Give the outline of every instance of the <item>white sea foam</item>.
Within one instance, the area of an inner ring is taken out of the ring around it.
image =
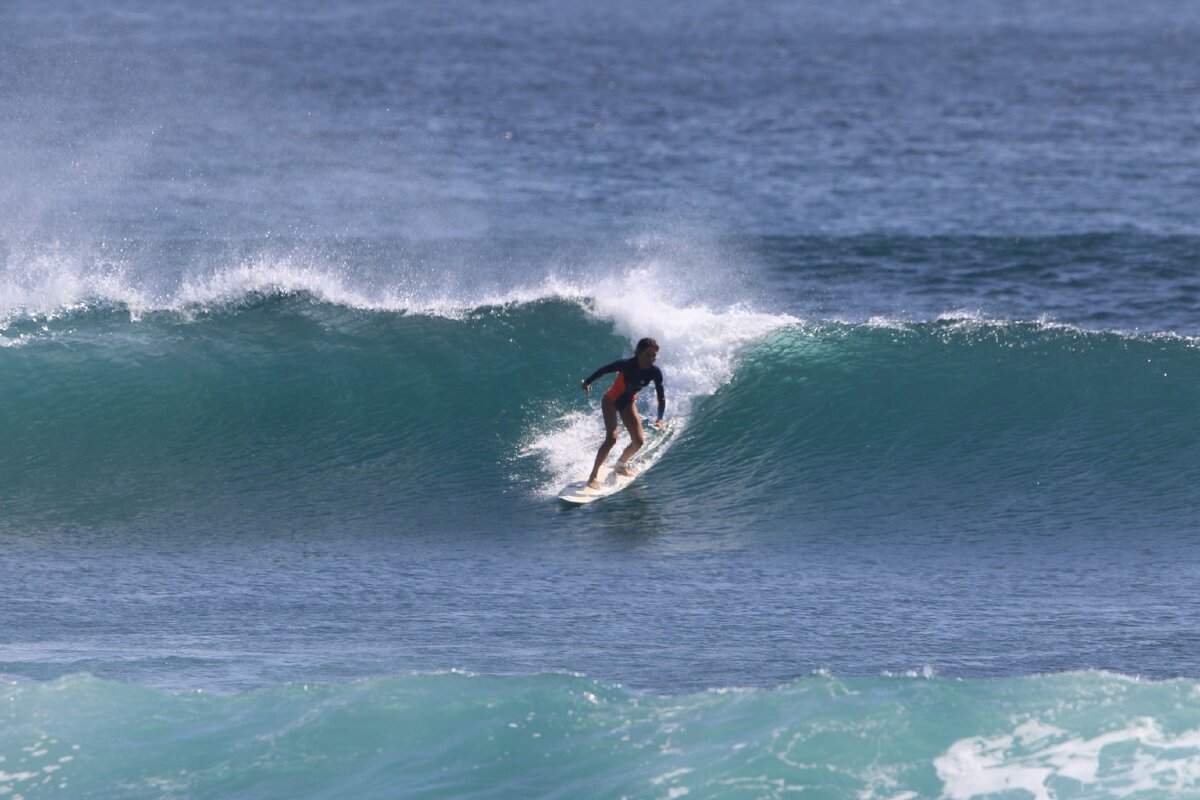
[[[1075,735],[1036,719],[1022,721],[1009,733],[990,737],[978,736],[957,740],[933,762],[947,797],[964,799],[1022,790],[1041,800],[1056,798],[1055,784],[1064,780],[1087,793],[1103,791],[1106,796],[1126,797],[1145,792],[1195,792],[1200,789],[1200,731],[1190,730],[1174,735],[1166,734],[1155,720],[1142,717],[1119,728],[1090,737]]]
[[[628,353],[613,353],[613,360],[630,355],[641,337],[655,338],[661,347],[659,366],[663,371],[673,438],[677,442],[697,401],[716,392],[732,375],[740,351],[775,330],[799,322],[792,316],[757,311],[738,304],[722,305],[720,296],[713,296],[713,304],[676,302],[671,288],[678,275],[660,264],[645,264],[591,284],[552,282],[556,296],[580,298],[589,315],[612,324],[615,333],[629,341]],[[535,435],[522,454],[540,456],[550,477],[539,492],[550,497],[565,483],[587,476],[603,434],[599,405],[602,389],[598,384],[592,393],[589,413],[570,412],[550,422]],[[638,459],[643,470],[650,468],[668,448],[652,449],[654,431],[649,432],[647,449],[654,450]],[[650,413],[655,407],[654,393],[650,388],[639,397],[639,405]],[[629,440],[622,426],[614,455],[626,446]]]

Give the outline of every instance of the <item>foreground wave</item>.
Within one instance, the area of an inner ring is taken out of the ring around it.
[[[783,797],[1151,797],[1200,791],[1200,681],[1147,682],[1107,673],[1082,672],[995,680],[957,680],[915,677],[845,678],[815,675],[775,689],[718,690],[683,696],[650,696],[576,676],[485,677],[451,673],[387,677],[346,685],[291,685],[230,696],[168,693],[81,676],[0,687],[5,725],[0,726],[0,792],[24,796],[183,797]]]
[[[78,522],[113,514],[204,507],[284,506],[337,515],[351,509],[398,510],[456,505],[489,513],[493,499],[517,486],[523,496],[543,496],[589,463],[596,436],[596,410],[577,393],[579,376],[621,354],[638,334],[635,319],[623,319],[590,298],[549,297],[434,316],[345,306],[300,293],[276,293],[181,312],[161,311],[135,318],[123,307],[82,308],[54,317],[10,321],[0,353],[0,381],[6,388],[0,427],[10,455],[0,467],[9,519],[39,517]],[[1200,364],[1194,340],[1173,336],[1092,332],[1037,323],[957,319],[910,323],[807,323],[748,311],[665,308],[652,323],[663,342],[672,414],[685,422],[656,477],[667,491],[708,494],[706,513],[751,505],[764,520],[785,518],[801,504],[811,513],[875,498],[885,505],[966,504],[984,514],[1104,507],[1109,497],[1115,513],[1184,514],[1197,503]]]

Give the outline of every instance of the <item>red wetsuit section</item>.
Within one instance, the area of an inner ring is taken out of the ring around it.
[[[625,390],[625,379],[624,374],[618,372],[617,376],[612,385],[605,393],[605,396],[614,401],[614,403],[618,401]],[[638,394],[634,393],[632,398],[635,402]]]
[[[600,368],[584,381],[589,385],[604,374],[616,372],[617,376],[612,386],[605,392],[605,396],[612,400],[617,410],[622,410],[634,402],[639,391],[653,382],[656,388],[658,404],[658,419],[662,419],[665,408],[665,395],[662,372],[656,365],[645,369],[641,368],[636,357],[617,361]]]

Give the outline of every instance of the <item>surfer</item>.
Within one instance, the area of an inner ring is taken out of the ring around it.
[[[604,374],[616,372],[617,376],[612,386],[605,392],[601,403],[606,432],[605,438],[599,448],[588,482],[589,489],[601,489],[597,473],[617,440],[618,415],[631,436],[631,442],[618,458],[616,470],[621,475],[633,475],[628,461],[644,443],[642,423],[634,405],[638,392],[653,381],[656,388],[658,407],[657,419],[653,425],[660,430],[664,429],[663,417],[666,403],[661,370],[654,365],[660,347],[653,338],[643,338],[636,345],[634,357],[613,362],[597,370],[581,383],[583,391],[588,394],[591,383]]]

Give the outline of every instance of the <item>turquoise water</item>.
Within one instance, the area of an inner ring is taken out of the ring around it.
[[[1067,673],[986,681],[964,681],[906,676],[841,679],[818,674],[772,689],[725,689],[675,696],[646,695],[573,675],[497,677],[443,674],[382,678],[338,686],[291,685],[226,697],[198,693],[170,694],[80,676],[37,685],[4,687],[3,768],[0,785],[23,796],[200,797],[220,796],[493,797],[786,797],[1162,796],[1194,793],[1200,772],[1195,680],[1147,683],[1105,673]]]
[[[356,309],[301,293],[249,296],[213,307],[141,312],[103,307],[10,323],[0,378],[13,387],[5,401],[6,437],[17,454],[3,466],[8,520],[87,524],[171,511],[202,496],[206,509],[236,517],[248,500],[277,516],[358,514],[386,519],[432,512],[444,527],[473,529],[498,509],[520,515],[588,463],[597,415],[577,392],[578,369],[624,347],[591,300],[556,297],[460,310],[449,316]],[[897,530],[917,529],[930,516],[1005,520],[999,524],[1087,529],[1094,535],[1126,525],[1187,531],[1196,505],[1199,366],[1195,339],[1176,335],[1097,332],[1061,325],[954,317],[928,322],[849,323],[805,322],[783,315],[661,309],[659,325],[696,329],[672,365],[672,410],[686,426],[654,483],[669,496],[694,496],[671,516],[680,529],[723,528],[726,513],[757,529],[787,530],[795,520],[853,506],[865,517],[885,518],[894,507],[920,507],[925,520],[891,521]],[[510,377],[523,364],[537,380]]]
[[[0,9],[0,797],[1197,797],[1200,424],[1197,134],[1200,14],[1191,2],[895,2],[719,4],[440,3],[17,2]],[[581,509],[556,502],[557,488],[587,471],[601,437],[600,407],[578,381],[649,335],[659,340],[673,431],[625,492]]]

